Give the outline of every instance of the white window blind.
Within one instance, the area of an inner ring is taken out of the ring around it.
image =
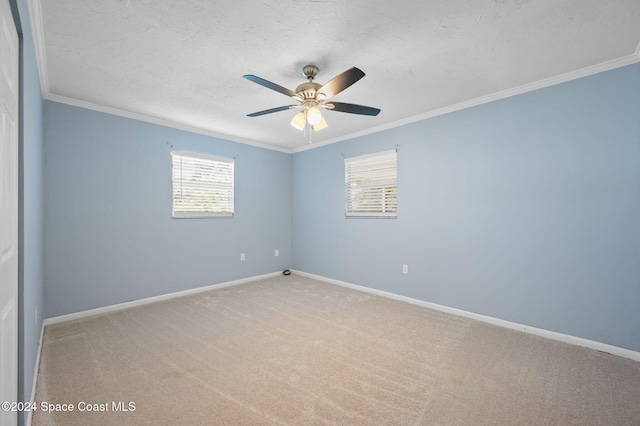
[[[397,150],[391,150],[372,154],[349,158],[345,158],[345,200],[347,217],[372,217],[393,218],[397,217]]]
[[[173,218],[182,218],[227,217],[232,217],[234,212],[234,160],[201,154],[172,151]]]

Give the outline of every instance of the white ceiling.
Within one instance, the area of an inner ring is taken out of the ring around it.
[[[292,103],[291,98],[241,78],[251,73],[292,90],[304,80],[300,68],[309,62],[321,68],[316,81],[322,84],[354,65],[363,70],[367,76],[332,99],[381,108],[377,118],[330,111],[323,112],[330,127],[312,135],[315,146],[342,140],[612,68],[640,61],[640,0],[250,0],[29,0],[43,91],[45,98],[292,153],[309,147],[309,136],[288,125],[296,110],[249,118],[248,113]]]

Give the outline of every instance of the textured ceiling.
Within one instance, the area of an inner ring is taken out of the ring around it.
[[[241,78],[251,73],[292,90],[304,80],[300,68],[309,62],[321,68],[316,81],[322,84],[354,65],[363,70],[367,76],[332,99],[381,108],[377,118],[330,111],[323,112],[330,127],[312,135],[314,146],[364,134],[588,74],[640,61],[640,0],[436,0],[424,1],[352,0],[164,0],[29,0],[43,91],[45,98],[289,152],[307,148],[310,136],[288,125],[296,110],[249,118],[248,113],[292,103],[290,98]]]

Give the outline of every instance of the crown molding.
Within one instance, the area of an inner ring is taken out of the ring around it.
[[[635,53],[630,55],[531,83],[487,95],[406,118],[323,141],[311,144],[306,144],[298,148],[290,149],[267,144],[248,139],[235,137],[231,135],[220,133],[170,120],[161,119],[150,116],[61,96],[49,93],[43,98],[70,105],[160,125],[249,145],[280,152],[292,154],[356,138],[410,124],[416,122],[495,101],[530,92],[585,77],[640,62],[640,44]],[[29,0],[37,2],[40,0]]]
[[[40,81],[41,91],[43,99],[104,113],[123,117],[176,129],[204,135],[265,149],[291,154],[294,151],[290,149],[262,143],[250,139],[235,137],[231,135],[216,132],[171,120],[162,119],[121,109],[84,101],[51,93],[49,81],[45,47],[44,29],[41,0],[27,0],[30,19],[36,59]]]
[[[381,125],[318,142],[291,149],[263,143],[251,139],[241,138],[170,120],[162,119],[146,115],[57,95],[51,93],[48,79],[43,20],[42,15],[41,0],[27,0],[42,94],[44,99],[101,112],[195,133],[280,152],[292,154],[364,136],[472,107],[544,88],[610,70],[640,62],[640,42],[633,54],[559,75],[473,99]]]
[[[51,101],[113,115],[176,129],[212,137],[265,149],[291,154],[293,153],[291,149],[284,148],[259,142],[249,139],[241,138],[230,135],[209,130],[171,120],[163,119],[147,115],[111,107],[53,94],[49,94],[45,99]]]
[[[442,115],[514,96],[574,80],[625,66],[640,62],[640,44],[635,53],[630,55],[559,75],[480,97],[413,116],[335,138],[293,149],[294,153],[300,152],[339,142],[398,127]]]
[[[41,0],[27,0],[27,3],[31,25],[32,34],[34,45],[36,60],[40,82],[42,96],[45,100],[49,94],[49,84],[45,48],[44,29],[41,4]]]

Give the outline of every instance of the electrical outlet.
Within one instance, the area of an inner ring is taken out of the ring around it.
[[[408,267],[409,269],[408,265],[402,265],[402,273],[404,274],[408,274],[409,272]]]
[[[241,253],[240,256],[240,260],[243,261],[245,260],[245,253]]]
[[[277,249],[275,249],[275,257],[279,257],[279,250]]]

